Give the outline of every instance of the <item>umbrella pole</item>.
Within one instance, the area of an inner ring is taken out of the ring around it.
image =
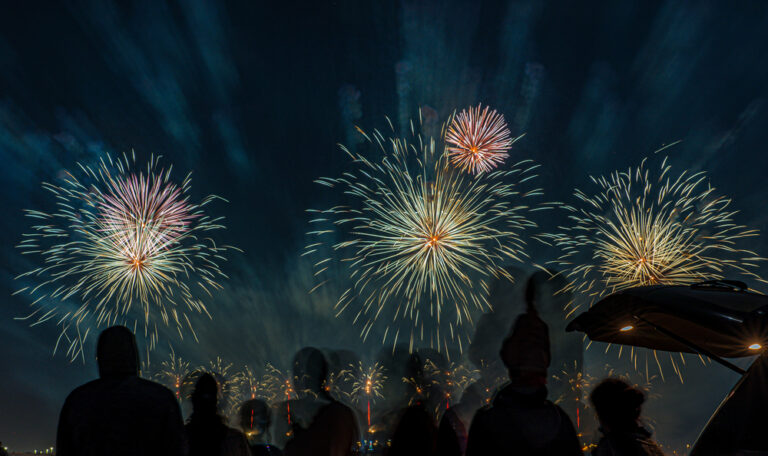
[[[745,370],[699,346],[698,346],[684,338],[668,330],[641,317],[634,315],[635,319],[649,325],[655,330],[671,338],[693,350],[732,370],[741,375],[743,375],[747,372]]]

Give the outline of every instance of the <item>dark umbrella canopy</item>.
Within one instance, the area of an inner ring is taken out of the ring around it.
[[[592,340],[674,352],[703,353],[726,358],[754,356],[768,343],[768,296],[748,291],[746,285],[740,282],[721,281],[685,286],[650,286],[631,288],[608,296],[577,317],[568,325],[567,330],[584,332]]]

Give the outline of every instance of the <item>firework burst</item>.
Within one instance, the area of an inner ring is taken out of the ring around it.
[[[476,174],[489,172],[505,161],[508,156],[508,150],[519,137],[513,139],[502,114],[494,110],[490,111],[487,106],[483,109],[481,105],[462,111],[452,119],[445,135],[446,149],[453,164],[465,171]]]
[[[17,279],[41,279],[40,283],[22,288],[17,293],[28,292],[35,298],[32,305],[38,308],[25,319],[34,318],[36,325],[55,318],[62,330],[56,348],[62,340],[68,341],[67,355],[72,359],[82,354],[82,346],[91,329],[88,322],[95,321],[96,328],[121,322],[136,329],[141,326],[150,340],[150,349],[157,343],[159,325],[175,327],[182,338],[185,329],[195,335],[188,312],[210,315],[199,296],[221,288],[216,280],[225,277],[218,265],[229,246],[217,246],[207,233],[224,227],[221,218],[211,218],[204,213],[204,207],[219,197],[207,196],[199,205],[189,202],[190,174],[178,185],[170,181],[171,169],[160,169],[156,158],[150,159],[145,172],[133,172],[130,164],[136,162],[125,155],[115,160],[109,155],[94,168],[79,164],[81,178],[67,172],[62,186],[46,183],[42,186],[55,197],[56,211],[50,214],[28,209],[26,215],[40,221],[18,246],[24,253],[40,256],[44,265],[21,275]],[[70,308],[68,304],[75,299],[81,300],[77,308]],[[187,283],[196,284],[200,290],[194,292]]]
[[[169,359],[161,363],[160,370],[152,377],[157,381],[172,390],[179,401],[182,397],[182,387],[183,383],[190,372],[190,363],[185,361],[180,357],[175,355],[172,349]]]
[[[752,251],[737,248],[737,242],[758,235],[757,231],[734,223],[733,216],[737,213],[730,208],[731,199],[715,195],[715,189],[707,184],[705,174],[685,171],[675,178],[665,157],[661,164],[658,177],[652,175],[644,159],[639,167],[623,172],[615,172],[607,177],[591,178],[602,190],[594,196],[576,189],[575,196],[581,207],[565,206],[571,223],[558,234],[549,236],[565,252],[556,262],[569,280],[566,290],[586,297],[590,305],[606,295],[631,287],[647,285],[686,285],[705,280],[722,279],[728,270],[762,280],[752,271],[762,259]],[[571,302],[569,316],[579,307]]]
[[[402,138],[386,138],[376,130],[372,138],[359,130],[370,143],[377,146],[385,157],[378,163],[342,147],[357,167],[357,171],[344,173],[341,178],[322,178],[316,181],[325,186],[336,188],[353,201],[351,205],[341,205],[325,210],[309,210],[317,217],[310,222],[318,229],[309,233],[320,241],[307,246],[305,255],[334,250],[331,254],[315,263],[316,277],[324,274],[335,260],[352,285],[341,294],[336,305],[339,315],[351,306],[356,310],[353,322],[362,324],[361,335],[365,340],[379,317],[389,321],[384,332],[382,344],[388,339],[397,344],[402,326],[410,326],[409,346],[412,351],[415,341],[427,341],[431,347],[448,352],[448,342],[457,341],[462,351],[462,336],[469,340],[467,330],[459,331],[465,323],[471,324],[473,310],[487,310],[488,282],[498,277],[513,278],[500,266],[507,261],[519,260],[525,257],[522,231],[536,225],[527,219],[527,197],[540,195],[540,189],[521,190],[534,177],[537,166],[528,161],[519,163],[506,170],[471,176],[452,170],[445,154],[435,154],[435,142],[415,134],[412,128],[413,144]],[[329,238],[342,240],[328,243]]]
[[[546,236],[564,252],[554,263],[561,269],[568,282],[562,291],[573,293],[574,299],[568,304],[567,319],[585,302],[591,305],[606,295],[631,287],[649,285],[684,285],[706,280],[721,279],[729,271],[763,281],[753,270],[762,259],[752,251],[739,248],[738,243],[757,235],[758,231],[733,223],[735,212],[730,208],[731,200],[715,194],[715,189],[709,185],[703,172],[693,173],[686,171],[677,176],[672,175],[671,167],[664,157],[656,176],[646,167],[647,159],[637,167],[591,180],[601,188],[599,193],[591,195],[576,189],[575,196],[579,206],[562,206],[569,214],[570,226],[561,227],[561,233]],[[636,369],[643,368],[636,355],[649,351],[632,347],[628,351]],[[674,371],[682,381],[681,369],[675,356],[669,355]],[[653,351],[653,357],[663,379],[663,371],[657,352]],[[645,369],[647,373],[649,356],[645,356]]]

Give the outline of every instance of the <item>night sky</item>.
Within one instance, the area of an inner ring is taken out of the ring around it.
[[[230,201],[213,205],[210,211],[226,217],[227,230],[217,237],[244,250],[229,255],[223,291],[208,302],[213,318],[196,321],[200,343],[174,342],[175,351],[198,363],[222,353],[235,363],[287,365],[295,350],[306,345],[353,349],[367,357],[381,349],[372,341],[362,344],[348,317],[334,318],[333,303],[343,280],[309,297],[313,281],[309,263],[300,257],[309,230],[306,209],[334,205],[334,194],[311,182],[319,176],[336,176],[348,169],[347,159],[336,144],[354,141],[354,126],[385,129],[388,115],[396,126],[406,125],[422,106],[443,120],[453,111],[482,102],[504,113],[514,134],[527,133],[512,149],[513,158],[530,158],[542,164],[540,183],[550,201],[568,200],[574,187],[588,187],[589,177],[637,165],[641,159],[671,141],[683,141],[668,151],[675,169],[707,170],[712,185],[733,198],[737,222],[768,231],[765,145],[767,141],[768,5],[762,2],[596,1],[360,1],[264,2],[254,1],[98,2],[4,2],[0,19],[0,183],[2,187],[0,306],[0,440],[15,450],[53,446],[58,412],[68,391],[96,376],[93,339],[87,348],[85,365],[51,353],[59,329],[51,323],[31,328],[14,318],[29,313],[29,296],[10,296],[20,286],[13,277],[34,267],[33,257],[22,257],[15,247],[30,224],[22,209],[52,210],[53,204],[40,182],[54,181],[78,162],[92,164],[105,154],[134,150],[141,161],[160,154],[179,180],[191,170],[193,198],[215,193]],[[674,379],[659,387],[661,398],[648,405],[657,422],[657,438],[672,446],[691,442],[737,377],[718,366],[694,367],[687,369],[685,386]],[[539,263],[553,258],[551,250],[533,245],[529,253]],[[750,248],[768,256],[768,237],[751,241]],[[169,344],[162,343],[152,362],[164,358]],[[554,215],[543,223],[554,227],[560,220]]]

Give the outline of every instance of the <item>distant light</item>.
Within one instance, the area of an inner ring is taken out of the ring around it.
[[[631,325],[628,325],[621,328],[620,331],[625,332],[629,331],[635,328]]]
[[[763,347],[761,345],[757,343],[750,344],[748,348],[751,350],[759,350]]]

